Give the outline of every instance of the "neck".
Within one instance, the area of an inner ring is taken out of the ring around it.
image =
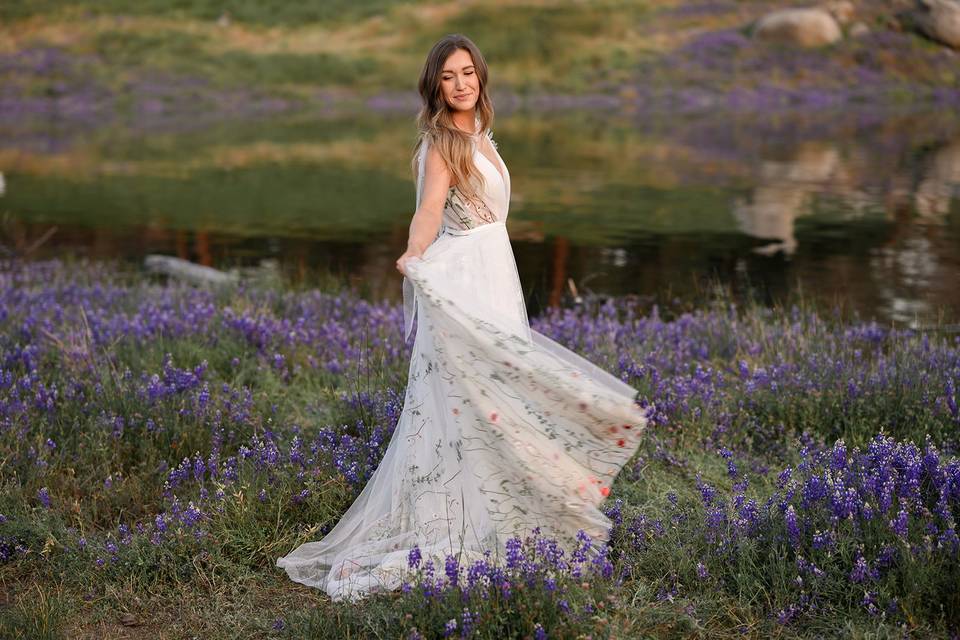
[[[455,125],[459,128],[469,133],[476,133],[476,112],[475,108],[468,111],[457,111],[453,114],[452,119]]]

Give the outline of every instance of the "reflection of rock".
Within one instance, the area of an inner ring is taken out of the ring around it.
[[[960,3],[956,0],[917,0],[917,9],[910,17],[918,30],[931,39],[960,50]]]
[[[954,196],[954,192],[960,185],[960,139],[957,139],[936,151],[928,171],[914,192],[914,205],[918,214],[925,220],[940,221],[949,213],[951,202]]]
[[[792,44],[809,47],[830,44],[841,39],[842,35],[839,25],[832,15],[823,9],[811,8],[777,10],[764,16],[757,21],[753,29],[753,36],[760,40]]]
[[[755,249],[757,253],[768,255],[781,251],[788,255],[795,253],[797,243],[794,233],[794,220],[807,212],[809,195],[836,172],[840,161],[839,153],[835,148],[816,145],[801,146],[795,157],[787,162],[763,162],[757,185],[749,203],[739,200],[734,203],[734,214],[742,231],[752,237],[767,239],[771,238],[780,241]]]
[[[908,229],[904,238],[895,238],[894,243],[876,250],[870,260],[870,271],[877,285],[878,293],[885,303],[887,315],[896,320],[915,324],[918,316],[929,314],[931,307],[928,296],[923,296],[918,293],[929,289],[931,284],[937,282],[942,276],[941,266],[937,260],[937,253],[930,240],[917,233],[915,229]]]

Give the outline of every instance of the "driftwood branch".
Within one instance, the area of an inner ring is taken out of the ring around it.
[[[207,285],[220,285],[236,283],[239,279],[238,274],[224,272],[207,266],[196,264],[180,258],[156,254],[150,254],[145,257],[145,267],[150,271],[161,273],[196,284]]]

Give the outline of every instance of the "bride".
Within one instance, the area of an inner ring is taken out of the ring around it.
[[[277,562],[294,581],[324,590],[336,601],[398,588],[409,575],[408,552],[417,545],[424,560],[442,568],[448,554],[457,557],[461,566],[490,554],[495,561],[504,556],[507,539],[529,535],[534,526],[572,551],[581,528],[595,540],[607,541],[611,522],[598,508],[617,474],[636,450],[648,416],[635,401],[635,389],[531,328],[505,223],[510,201],[510,176],[489,131],[494,110],[487,92],[488,67],[473,41],[456,34],[444,37],[430,50],[418,83],[423,105],[418,117],[419,139],[412,164],[417,178],[417,205],[411,223],[407,250],[396,262],[403,275],[405,337],[416,327],[403,410],[381,462],[355,501],[322,540],[302,544]]]

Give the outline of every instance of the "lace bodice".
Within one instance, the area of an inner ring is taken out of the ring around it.
[[[496,143],[492,137],[492,133],[488,128],[486,135],[493,149],[495,158],[503,169],[502,175],[498,168],[480,149],[478,142],[474,142],[473,155],[474,163],[485,178],[486,183],[479,195],[472,200],[468,199],[456,185],[448,190],[442,216],[442,223],[437,235],[444,233],[445,228],[460,230],[471,229],[492,222],[505,220],[509,212],[510,182],[509,172],[498,152]],[[418,208],[422,189],[423,164],[426,156],[426,145],[423,146],[420,157],[420,180],[418,185],[417,202]]]
[[[503,168],[503,176],[498,169],[480,149],[478,143],[474,142],[474,162],[486,179],[486,185],[480,196],[472,201],[468,200],[456,185],[449,189],[443,212],[443,226],[459,229],[470,229],[488,223],[506,219],[509,206],[509,177],[505,164],[500,157],[489,129],[487,135],[497,159]]]

